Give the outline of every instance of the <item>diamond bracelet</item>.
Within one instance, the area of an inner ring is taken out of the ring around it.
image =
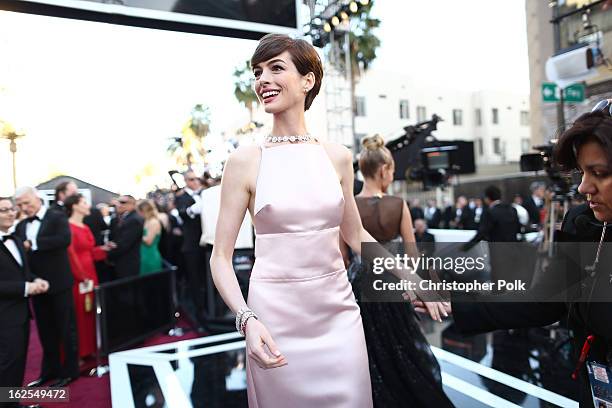
[[[236,329],[242,336],[246,336],[244,330],[245,330],[247,321],[252,317],[258,319],[257,315],[251,310],[247,308],[241,308],[236,315],[236,322],[235,320]]]

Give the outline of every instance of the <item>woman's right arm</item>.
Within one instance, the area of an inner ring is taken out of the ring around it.
[[[234,314],[247,305],[241,291],[233,268],[232,257],[237,236],[249,204],[251,193],[248,182],[248,175],[258,172],[253,163],[257,147],[248,146],[239,149],[231,155],[226,163],[222,179],[220,209],[216,227],[215,240],[210,261],[210,265],[215,285],[225,302]],[[281,354],[266,327],[253,317],[247,321],[246,330],[246,339],[249,356],[258,366],[265,369],[281,367],[287,364],[285,357]]]
[[[249,173],[249,164],[250,158],[245,154],[247,149],[239,149],[227,159],[222,178],[220,209],[216,227],[215,240],[210,261],[210,265],[214,282],[224,301],[234,314],[247,306],[241,291],[233,268],[232,259],[235,244],[240,227],[248,207],[250,196],[247,177]]]

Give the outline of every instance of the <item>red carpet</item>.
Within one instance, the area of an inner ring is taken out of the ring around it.
[[[109,373],[100,378],[96,376],[90,377],[88,375],[90,369],[95,367],[95,359],[86,361],[85,367],[87,368],[81,372],[81,377],[69,385],[70,399],[70,403],[48,403],[40,404],[44,407],[57,408],[76,407],[99,408],[106,408],[111,407],[110,384]],[[42,357],[42,351],[35,323],[32,320],[31,327],[30,338],[24,384],[31,382],[39,376]],[[156,335],[144,342],[143,344],[132,347],[134,348],[167,343],[199,337],[195,332],[191,331],[185,333],[182,337],[172,337],[165,334]],[[183,322],[179,322],[178,326],[185,328],[187,325]]]

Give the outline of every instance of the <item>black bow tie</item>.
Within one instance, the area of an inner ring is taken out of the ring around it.
[[[5,242],[9,240],[14,240],[15,242],[16,238],[14,235],[11,234],[9,234],[2,237],[2,242]]]
[[[40,221],[40,219],[36,214],[35,216],[27,218],[27,222],[29,223],[34,221],[36,220]]]

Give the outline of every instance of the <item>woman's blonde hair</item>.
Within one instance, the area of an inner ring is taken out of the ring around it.
[[[363,138],[361,142],[363,148],[360,154],[359,161],[359,167],[364,177],[370,178],[374,178],[381,166],[394,164],[393,158],[389,149],[385,147],[385,141],[383,137],[378,134],[377,134]]]
[[[138,211],[142,213],[145,220],[158,217],[158,212],[156,207],[154,203],[150,200],[142,200],[138,202],[137,207]]]

